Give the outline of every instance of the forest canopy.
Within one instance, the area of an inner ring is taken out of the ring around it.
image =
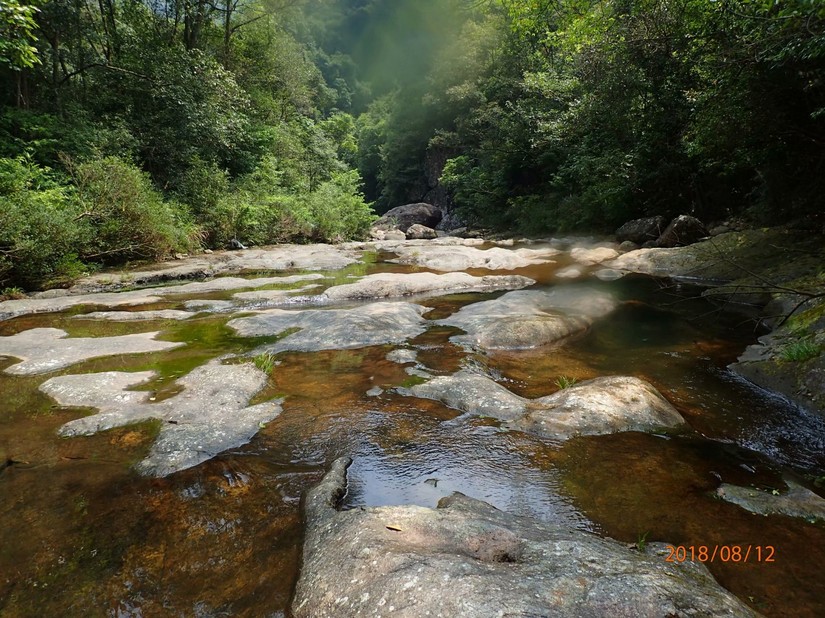
[[[605,231],[638,216],[689,213],[711,222],[738,214],[765,223],[820,216],[825,185],[825,5],[815,0],[105,0],[0,0],[0,287],[54,285],[98,266],[223,246],[233,238],[247,244],[347,239],[363,236],[376,213],[409,201],[430,201],[477,225],[533,233],[561,230]]]

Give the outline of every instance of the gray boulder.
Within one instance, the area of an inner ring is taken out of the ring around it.
[[[584,332],[595,320],[612,312],[618,304],[610,294],[582,286],[569,285],[548,291],[522,290],[508,293],[494,300],[475,303],[464,307],[454,314],[439,321],[440,324],[454,326],[464,330],[466,334],[452,337],[452,341],[470,348],[479,348],[485,350],[503,350],[530,349],[557,343],[568,337]]]
[[[305,502],[306,532],[302,569],[291,609],[295,618],[337,618],[394,616],[409,618],[428,616],[479,618],[514,616],[574,618],[631,617],[752,617],[758,615],[721,587],[700,562],[666,563],[666,545],[651,542],[643,554],[612,540],[559,524],[510,515],[484,502],[456,493],[440,501],[435,509],[416,506],[383,506],[340,511],[335,507],[347,491],[346,469],[350,459],[338,459],[318,486],[310,491]]]
[[[616,230],[616,238],[618,242],[630,241],[639,245],[650,240],[656,240],[661,234],[666,224],[666,220],[662,215],[629,221]]]
[[[451,376],[440,376],[401,392],[424,398],[442,401],[446,405],[472,415],[496,418],[512,429],[555,440],[565,440],[578,435],[599,435],[631,431],[652,431],[683,426],[685,422],[681,415],[652,385],[635,377],[617,376],[595,378],[561,390],[551,395],[531,400],[518,396],[488,377],[468,370],[463,370]]]
[[[442,213],[440,209],[430,204],[422,203],[416,203],[408,204],[396,207],[388,211],[373,224],[373,228],[381,229],[385,229],[397,228],[405,233],[412,225],[417,224],[430,228],[435,228],[442,218]]]
[[[438,237],[437,232],[431,228],[417,223],[410,226],[406,231],[406,238],[414,240],[429,239],[434,239]]]
[[[709,235],[704,225],[696,218],[686,215],[680,215],[674,218],[665,230],[657,240],[657,246],[667,248],[689,245],[699,241]]]

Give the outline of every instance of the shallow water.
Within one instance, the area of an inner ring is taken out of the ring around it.
[[[404,367],[385,358],[393,346],[279,355],[268,385],[252,403],[284,396],[283,414],[261,429],[251,443],[164,479],[143,479],[130,469],[150,448],[158,426],[150,422],[80,438],[57,438],[57,428],[89,411],[59,408],[36,388],[53,375],[116,370],[156,370],[159,376],[143,388],[160,400],[180,391],[174,380],[211,359],[228,354],[245,354],[272,338],[241,339],[225,326],[230,314],[206,314],[184,322],[111,323],[71,319],[70,314],[44,314],[0,322],[0,336],[44,326],[63,328],[73,336],[99,336],[160,330],[162,339],[188,342],[186,347],[161,353],[95,359],[49,375],[21,378],[0,373],[0,454],[6,462],[0,476],[0,616],[284,616],[300,565],[302,535],[300,499],[336,456],[353,456],[346,507],[391,504],[435,505],[440,498],[457,490],[514,513],[557,521],[630,543],[659,541],[684,545],[773,545],[777,550],[775,563],[709,564],[717,580],[748,604],[768,616],[825,616],[825,570],[816,560],[825,553],[825,526],[787,517],[754,515],[713,497],[719,481],[781,489],[783,476],[793,478],[818,491],[809,480],[825,473],[825,422],[734,377],[725,367],[759,334],[741,314],[722,312],[698,297],[699,289],[668,286],[651,278],[631,277],[610,283],[589,281],[623,301],[619,309],[579,337],[559,347],[505,354],[468,354],[448,341],[455,329],[434,326],[408,344],[418,351],[418,362],[435,374],[450,374],[467,364],[481,366],[516,393],[530,398],[554,393],[559,376],[581,380],[603,375],[630,374],[650,380],[683,414],[691,429],[667,436],[628,433],[551,443],[517,432],[505,431],[489,420],[465,417],[437,402],[404,397],[390,390],[412,382]],[[324,287],[372,272],[411,272],[417,269],[382,262],[392,255],[370,255],[366,263],[329,273]],[[417,301],[431,308],[428,319],[443,318],[467,304],[500,295],[465,294]],[[570,261],[561,255],[551,264],[514,271],[538,279],[538,286],[572,285],[553,276]],[[156,308],[180,308],[185,298],[169,297]],[[220,293],[197,297],[226,300],[232,294]],[[365,394],[376,386],[384,390],[378,397]],[[13,363],[0,358],[0,369]]]

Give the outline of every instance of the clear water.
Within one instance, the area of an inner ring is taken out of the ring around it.
[[[628,278],[613,283],[592,282],[623,300],[621,307],[582,336],[558,348],[471,357],[448,342],[451,329],[434,328],[411,342],[419,351],[419,361],[437,373],[451,373],[468,361],[484,365],[510,389],[529,398],[551,394],[558,376],[582,379],[627,373],[650,380],[683,413],[693,431],[669,437],[633,433],[573,439],[563,444],[548,443],[517,432],[505,431],[486,419],[468,419],[436,402],[406,398],[391,392],[372,398],[365,393],[376,385],[389,390],[410,380],[403,366],[386,360],[389,345],[356,350],[282,354],[265,391],[255,401],[285,396],[284,412],[246,445],[165,479],[140,478],[129,467],[147,452],[157,428],[150,422],[83,438],[59,439],[56,428],[88,411],[58,408],[36,389],[48,376],[21,378],[0,373],[0,452],[8,461],[0,473],[0,616],[285,616],[298,573],[302,542],[300,499],[336,456],[353,456],[347,506],[415,503],[430,506],[456,490],[514,513],[555,520],[631,543],[641,539],[687,545],[774,545],[776,562],[708,565],[720,583],[767,616],[825,616],[825,570],[818,559],[825,554],[825,527],[794,518],[756,516],[713,497],[719,482],[781,488],[785,476],[814,488],[809,479],[825,474],[825,422],[736,378],[725,368],[758,334],[741,314],[719,312],[689,288],[672,288],[650,278]],[[188,322],[110,323],[71,320],[68,315],[50,313],[0,323],[0,336],[39,326],[58,326],[77,336],[99,336],[162,329],[162,338],[189,342],[183,348],[159,354],[103,358],[69,368],[61,373],[155,369],[161,376],[148,387],[164,398],[178,392],[173,380],[215,356],[248,351],[260,342],[237,338],[224,325],[230,315],[205,316]],[[492,296],[463,295],[425,300],[431,318],[442,318],[465,304]],[[413,271],[373,257],[370,263],[329,275],[341,283],[351,274]],[[552,276],[562,262],[516,271],[539,279],[539,286],[565,285]],[[151,308],[179,307],[183,297]]]

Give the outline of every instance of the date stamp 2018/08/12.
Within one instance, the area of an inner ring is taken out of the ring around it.
[[[768,545],[763,546],[757,545],[718,545],[708,546],[702,545],[692,546],[677,546],[667,545],[667,551],[666,562],[683,562],[687,561],[735,563],[760,562],[765,563],[775,562],[776,550],[774,546]]]

